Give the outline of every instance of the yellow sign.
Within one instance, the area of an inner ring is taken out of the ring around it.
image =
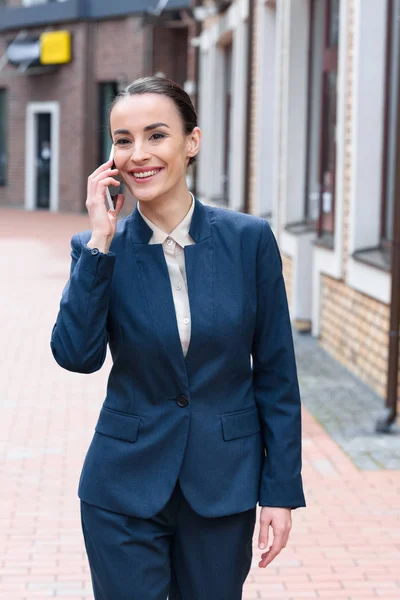
[[[40,55],[40,63],[44,65],[48,65],[65,64],[71,62],[71,35],[69,31],[53,31],[40,34],[40,44],[41,48]]]

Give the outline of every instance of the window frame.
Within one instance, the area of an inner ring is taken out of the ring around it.
[[[320,161],[319,176],[320,182],[319,213],[317,223],[317,234],[320,239],[326,234],[334,236],[335,226],[335,207],[336,177],[336,138],[333,143],[334,149],[334,156],[332,176],[332,188],[331,210],[329,214],[331,218],[331,229],[326,224],[327,218],[324,218],[323,205],[323,189],[324,163],[323,157],[325,154],[328,128],[324,126],[327,119],[328,104],[327,99],[328,76],[332,72],[338,73],[338,59],[339,41],[337,46],[331,46],[329,42],[331,7],[332,0],[326,0],[324,20],[323,57],[322,76],[321,103],[320,153]],[[336,113],[335,130],[337,125],[337,86],[335,99],[336,107]],[[338,10],[340,11],[340,1]]]
[[[233,40],[229,39],[222,47],[224,67],[224,83],[223,88],[224,97],[223,101],[224,105],[224,112],[225,116],[224,121],[224,137],[225,139],[223,161],[223,204],[228,207],[229,201],[229,191],[231,164],[231,149],[230,145],[231,141],[232,104],[232,93],[233,75],[232,71],[233,59]]]
[[[304,221],[315,227],[319,241],[327,237],[332,239],[327,241],[328,245],[332,244],[335,228],[335,221],[336,169],[337,165],[336,146],[336,139],[334,139],[334,165],[332,175],[332,204],[329,216],[331,220],[331,230],[327,228],[323,210],[323,189],[324,161],[322,157],[325,156],[327,137],[327,128],[323,126],[327,119],[327,113],[329,106],[327,100],[327,85],[329,73],[334,72],[338,74],[339,39],[338,46],[330,46],[329,39],[331,20],[331,0],[325,0],[324,11],[322,26],[323,31],[322,38],[322,48],[315,48],[315,34],[318,24],[315,20],[316,0],[310,0],[309,11],[309,39],[308,62],[308,79],[307,132],[305,171],[304,206]],[[319,101],[320,121],[317,147],[312,145],[312,115],[314,107],[312,90],[314,85],[313,66],[313,59],[315,51],[322,51],[322,62],[320,74],[321,78]],[[310,176],[313,153],[318,146],[319,163],[318,168],[318,196],[318,214],[314,218],[310,217]],[[335,130],[337,126],[337,92],[336,95],[336,115]],[[337,15],[340,19],[340,0]]]

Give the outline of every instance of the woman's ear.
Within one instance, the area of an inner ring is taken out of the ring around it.
[[[196,156],[199,152],[202,134],[200,128],[195,127],[192,132],[188,135],[187,146],[188,150],[186,155],[190,158]]]

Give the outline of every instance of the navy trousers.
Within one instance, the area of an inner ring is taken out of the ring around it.
[[[83,533],[90,567],[95,600],[168,600],[209,600],[240,600],[242,596],[242,587],[250,569],[252,557],[252,544],[256,515],[256,508],[237,514],[215,518],[206,518],[199,515],[190,508],[178,484],[166,506],[155,516],[149,519],[137,518],[107,511],[81,501],[81,513]]]

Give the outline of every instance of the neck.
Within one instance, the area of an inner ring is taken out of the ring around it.
[[[178,191],[168,192],[168,195],[158,197],[150,201],[139,202],[140,210],[142,214],[163,231],[170,234],[184,218],[190,209],[192,204],[192,197],[185,183],[184,189]]]

